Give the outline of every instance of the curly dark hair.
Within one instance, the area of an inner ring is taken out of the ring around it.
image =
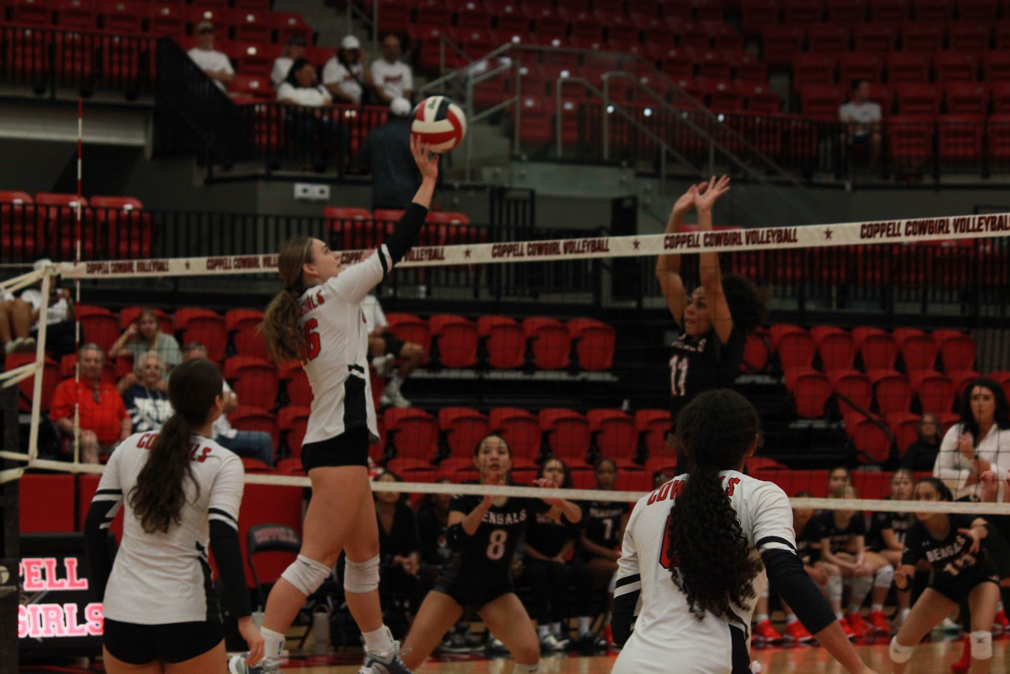
[[[959,403],[960,423],[965,432],[970,433],[976,445],[984,438],[979,438],[979,427],[971,408],[971,397],[973,389],[980,387],[987,389],[992,393],[995,402],[994,419],[994,425],[1001,430],[1010,429],[1010,406],[1006,394],[1001,385],[994,380],[986,377],[981,377],[971,380],[965,387]]]
[[[692,614],[701,622],[706,612],[721,618],[731,616],[731,603],[743,608],[746,600],[756,596],[751,582],[762,569],[762,561],[750,555],[752,551],[724,488],[719,473],[723,470],[738,470],[749,450],[755,446],[760,428],[758,415],[752,404],[740,394],[728,389],[717,389],[702,393],[680,411],[676,425],[678,437],[688,456],[690,468],[686,482],[677,496],[670,512],[668,534],[668,556],[673,562],[670,569],[673,581],[685,595]]]
[[[767,299],[765,293],[748,277],[735,273],[730,273],[722,275],[722,286],[734,325],[745,335],[754,331],[768,319]]]

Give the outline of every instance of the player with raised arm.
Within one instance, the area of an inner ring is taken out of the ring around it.
[[[732,390],[721,389],[702,392],[681,411],[676,431],[690,469],[637,501],[626,529],[616,585],[612,630],[615,643],[624,645],[612,674],[668,673],[675,662],[677,674],[751,674],[748,631],[756,599],[769,578],[809,631],[850,674],[869,674],[817,587],[807,574],[797,554],[789,499],[777,485],[742,474],[745,462],[757,450],[760,428],[757,412],[745,398]]]
[[[312,484],[312,497],[304,519],[302,548],[296,560],[282,574],[268,596],[262,630],[266,643],[264,660],[257,673],[277,673],[284,636],[308,596],[314,593],[330,574],[342,550],[347,558],[343,581],[347,605],[364,637],[365,667],[382,674],[407,674],[399,655],[399,645],[384,624],[379,596],[379,536],[367,465],[369,443],[379,439],[368,371],[368,327],[360,305],[370,290],[381,282],[412,246],[428,212],[438,173],[438,157],[412,136],[410,147],[422,176],[422,185],[393,232],[376,251],[356,264],[342,267],[339,252],[331,251],[325,241],[306,237],[286,242],[277,261],[284,288],[266,309],[263,327],[269,353],[275,361],[301,360],[314,396],[301,454],[302,465]],[[233,674],[251,672],[238,656],[230,661]]]

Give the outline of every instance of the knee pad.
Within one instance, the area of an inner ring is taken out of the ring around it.
[[[873,576],[860,576],[849,579],[847,582],[851,590],[852,598],[852,603],[861,603],[862,599],[868,594],[873,584]]]
[[[378,589],[380,574],[379,570],[380,558],[378,555],[364,562],[354,562],[347,558],[344,575],[344,589],[349,592],[358,594],[365,593]]]
[[[897,641],[897,637],[893,637],[890,643],[889,652],[892,662],[901,664],[902,663],[906,663],[910,660],[915,646],[906,646],[901,644]]]
[[[835,601],[839,602],[842,600],[843,592],[843,579],[839,576],[833,575],[829,577],[827,588],[827,597],[829,601]]]
[[[299,554],[296,559],[280,576],[287,581],[307,597],[311,595],[320,587],[331,572],[331,568],[319,562]]]
[[[880,588],[889,588],[893,582],[894,576],[894,569],[889,563],[875,572],[874,577],[874,586]]]
[[[993,654],[992,641],[992,634],[988,631],[974,631],[970,633],[971,655],[972,659],[981,660],[987,660],[991,658]]]

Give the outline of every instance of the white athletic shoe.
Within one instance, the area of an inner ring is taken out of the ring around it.
[[[248,654],[244,653],[230,658],[228,665],[229,674],[280,674],[281,670],[279,661],[273,658],[263,658],[257,666],[250,667],[244,662]]]
[[[560,652],[565,650],[565,645],[552,634],[548,634],[540,638],[540,643],[541,651],[551,653]]]
[[[398,391],[397,391],[392,394],[383,393],[380,400],[380,406],[386,407],[391,406],[399,408],[406,408],[411,407],[411,400],[407,399]]]
[[[359,674],[365,673],[378,674],[411,674],[411,672],[403,662],[400,657],[400,641],[393,641],[393,645],[394,649],[392,654],[386,657],[381,657],[365,649],[365,657],[364,664]]]

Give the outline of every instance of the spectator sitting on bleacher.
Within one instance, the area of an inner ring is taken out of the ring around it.
[[[411,105],[405,98],[394,98],[390,104],[390,113],[387,122],[372,129],[365,138],[358,158],[363,172],[372,174],[372,209],[406,209],[421,183],[421,177],[410,150],[409,141],[411,134]]]
[[[0,343],[6,353],[35,351],[42,302],[41,281],[37,287],[28,287],[17,298],[11,293],[0,294]],[[76,349],[76,327],[73,297],[68,289],[59,287],[57,279],[51,279],[51,292],[47,309],[47,326],[46,349],[60,356],[73,353]],[[52,264],[50,259],[39,259],[33,265],[33,270],[38,271]]]
[[[379,533],[380,565],[380,590],[385,598],[381,603],[387,610],[393,607],[393,595],[404,597],[409,601],[409,612],[412,617],[416,615],[424,596],[424,586],[419,576],[421,568],[419,551],[420,547],[416,517],[414,512],[407,503],[407,495],[399,492],[375,492],[374,497]],[[375,482],[402,482],[400,476],[390,471],[385,471],[375,478]],[[398,625],[391,621],[385,621],[394,631],[394,637],[402,638],[405,634],[396,632],[396,627],[406,631],[406,625]]]
[[[414,343],[401,341],[388,331],[388,323],[377,297],[373,294],[369,294],[362,301],[361,306],[369,332],[369,354],[372,364],[380,375],[388,377],[379,405],[405,408],[411,406],[411,402],[402,395],[401,388],[405,381],[424,359],[423,346]]]
[[[402,51],[400,39],[396,34],[388,34],[382,42],[382,58],[371,62],[371,77],[375,87],[376,94],[382,103],[389,103],[398,98],[410,100],[413,88],[412,69],[408,64],[399,61]]]
[[[225,92],[228,84],[233,80],[235,72],[228,58],[225,54],[214,49],[214,34],[215,30],[213,24],[209,21],[204,20],[197,24],[196,31],[198,38],[198,44],[187,52],[190,57],[216,85],[221,91]]]
[[[364,67],[362,56],[361,43],[355,35],[346,35],[341,42],[340,49],[325,63],[322,73],[322,81],[336,100],[357,105],[370,102],[365,98],[365,93],[373,88],[373,84],[370,70]]]
[[[276,58],[272,67],[270,78],[275,89],[279,89],[281,85],[285,82],[292,65],[299,60],[305,58],[306,48],[306,43],[304,35],[292,35],[288,41],[284,49],[284,53],[280,56]]]
[[[168,394],[164,386],[164,365],[156,351],[149,351],[142,354],[135,362],[134,373],[137,382],[125,390],[122,395],[125,406],[131,418],[134,433],[158,431],[173,413]]]
[[[303,165],[303,171],[313,168],[318,172],[325,171],[329,156],[333,153],[335,147],[341,170],[345,167],[349,159],[350,138],[348,129],[341,122],[339,117],[318,109],[331,107],[333,103],[329,90],[317,82],[315,67],[306,59],[302,58],[295,61],[290,68],[285,82],[278,88],[276,100],[295,109],[289,109],[286,119],[288,133],[296,145],[296,151],[312,164]]]
[[[36,340],[28,335],[31,324],[31,308],[24,300],[17,298],[11,293],[2,293],[0,297],[0,344],[5,354],[36,351]]]
[[[876,167],[879,157],[881,142],[881,122],[882,116],[880,104],[869,101],[870,86],[868,81],[863,78],[852,83],[852,100],[839,107],[839,121],[848,124],[848,139],[853,146],[869,148],[869,167]]]
[[[213,424],[213,440],[241,457],[246,457],[262,461],[269,467],[274,467],[274,452],[272,435],[264,431],[243,431],[233,428],[227,418],[227,414],[237,409],[239,405],[237,396],[232,390],[227,381],[223,379],[223,407],[222,414]],[[185,345],[183,352],[183,362],[199,358],[207,358],[207,350],[202,344],[192,342]]]
[[[159,388],[167,393],[168,376],[170,369],[183,360],[179,345],[174,336],[161,332],[159,317],[151,309],[143,309],[138,315],[136,320],[130,325],[111,347],[109,351],[109,358],[131,357],[136,365],[143,353],[154,351],[158,354],[165,368],[163,379]],[[121,393],[138,381],[135,373],[129,373],[117,383],[117,389]]]
[[[838,466],[830,470],[828,477],[827,494],[827,498],[842,498],[846,488],[852,486],[851,473],[847,467],[843,466]]]
[[[78,350],[79,382],[72,379],[65,380],[56,387],[51,404],[50,417],[64,436],[72,442],[74,434],[75,407],[79,408],[80,446],[80,462],[98,464],[101,456],[108,456],[118,444],[131,435],[132,424],[122,399],[114,386],[101,380],[104,358],[101,348],[94,344],[85,344]]]
[[[915,472],[932,471],[938,454],[941,440],[940,423],[937,416],[927,412],[920,417],[917,427],[917,439],[908,448],[902,460],[902,467]]]

